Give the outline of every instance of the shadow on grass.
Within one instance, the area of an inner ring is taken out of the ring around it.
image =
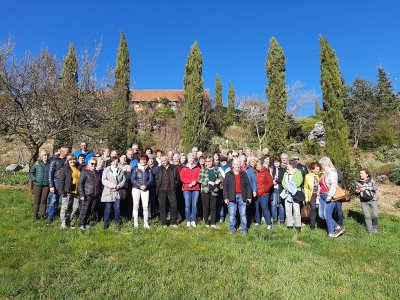
[[[353,210],[350,209],[347,214],[347,216],[353,219],[360,224],[364,225],[364,215],[360,212]]]

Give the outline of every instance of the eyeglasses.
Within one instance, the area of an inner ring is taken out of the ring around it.
[[[91,163],[91,166],[96,166],[98,164],[96,163]]]

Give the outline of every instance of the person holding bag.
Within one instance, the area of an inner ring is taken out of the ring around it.
[[[360,178],[356,184],[355,192],[359,195],[360,199],[365,220],[365,225],[369,233],[373,234],[378,232],[378,206],[377,197],[376,193],[378,189],[375,182],[371,177],[370,173],[368,169],[365,168],[360,170]],[[372,212],[372,216],[371,218],[370,209]]]
[[[316,217],[317,214],[316,207],[319,202],[320,195],[319,192],[319,182],[322,176],[321,170],[321,166],[318,162],[314,162],[309,165],[310,172],[305,176],[304,185],[304,189],[306,200],[306,205],[310,205],[311,209],[310,222],[310,229],[313,230],[315,229]]]

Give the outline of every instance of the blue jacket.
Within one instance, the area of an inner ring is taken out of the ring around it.
[[[256,177],[254,171],[254,170],[251,166],[247,166],[246,169],[246,173],[249,179],[251,188],[253,192],[257,192],[257,188]]]
[[[84,154],[85,155],[85,159],[84,161],[87,166],[88,164],[88,163],[90,159],[90,158],[94,157],[94,153],[89,151],[85,152],[82,151],[82,150],[78,150],[74,153],[74,157],[75,155],[77,162],[78,160],[78,158],[80,154]]]
[[[133,169],[131,178],[132,188],[140,189],[140,186],[145,185],[147,189],[152,185],[154,179],[152,172],[150,168],[146,166],[145,170],[143,171],[141,170],[137,167]]]

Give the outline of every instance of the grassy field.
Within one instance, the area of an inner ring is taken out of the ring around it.
[[[85,232],[69,229],[62,232],[57,223],[49,226],[42,222],[33,223],[31,213],[32,196],[24,190],[12,189],[1,189],[0,194],[0,298],[79,298],[92,299],[103,298],[148,299],[348,299],[399,299],[400,293],[400,218],[382,214],[380,218],[380,232],[376,235],[369,235],[363,227],[361,214],[353,208],[346,212],[346,233],[343,237],[332,240],[327,238],[324,230],[312,232],[307,228],[299,236],[278,225],[271,231],[266,230],[265,225],[252,229],[245,238],[239,234],[229,235],[226,223],[214,231],[201,225],[197,228],[188,228],[181,226],[177,229],[164,229],[156,225],[147,231],[143,229],[136,230],[129,224],[124,225],[120,230],[114,227],[104,232],[101,223]]]

